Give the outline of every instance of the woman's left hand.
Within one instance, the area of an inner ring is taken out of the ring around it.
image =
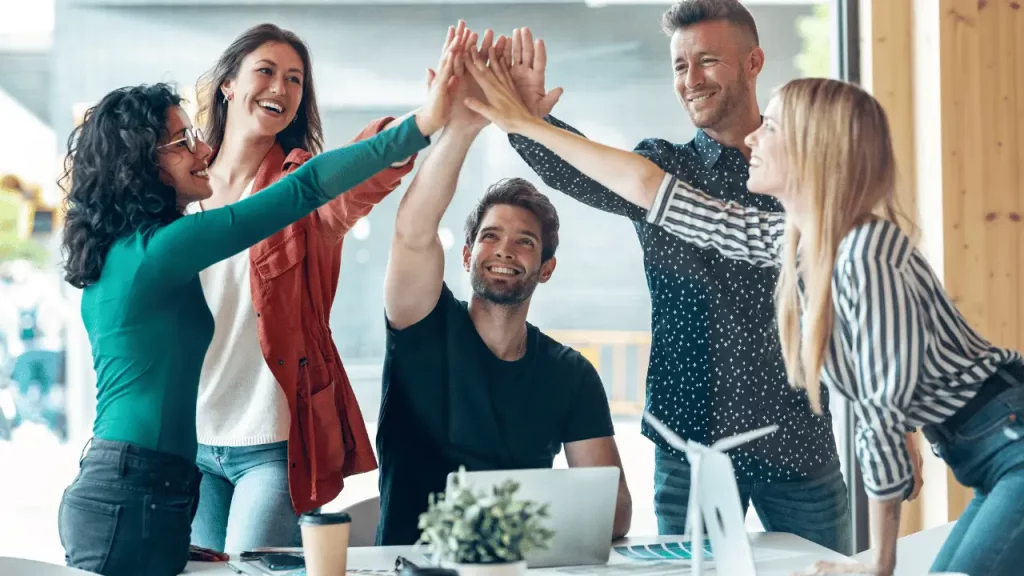
[[[820,561],[804,570],[794,573],[793,576],[822,576],[836,574],[852,574],[870,576],[892,576],[892,571],[883,571],[876,567],[866,565],[862,563],[845,563]]]
[[[216,551],[209,549],[191,545],[189,552],[189,557],[190,561],[209,562],[224,562],[229,560],[230,556],[225,553]]]

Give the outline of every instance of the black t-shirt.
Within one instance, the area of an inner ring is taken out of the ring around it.
[[[382,397],[377,434],[381,503],[377,545],[410,545],[419,538],[418,518],[427,508],[429,493],[444,492],[447,475],[463,464],[467,470],[550,468],[563,443],[614,435],[605,389],[593,365],[577,351],[560,344],[527,323],[527,349],[523,358],[509,363],[498,358],[489,350],[471,321],[466,303],[456,299],[445,284],[437,305],[426,318],[400,332],[388,326]]]

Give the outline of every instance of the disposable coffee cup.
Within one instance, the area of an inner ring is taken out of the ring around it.
[[[348,513],[308,513],[300,516],[299,521],[307,576],[345,576],[347,565],[347,551],[350,537],[351,519]]]

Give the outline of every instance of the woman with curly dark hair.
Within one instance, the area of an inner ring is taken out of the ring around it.
[[[71,184],[64,233],[67,281],[83,290],[81,307],[97,374],[97,406],[92,439],[84,452],[79,473],[62,498],[57,522],[68,565],[107,575],[168,575],[181,573],[189,559],[190,525],[197,505],[200,474],[196,464],[196,399],[200,372],[215,326],[200,285],[199,271],[278,232],[389,165],[412,156],[428,144],[428,137],[446,122],[450,107],[451,56],[447,54],[425,104],[396,126],[367,139],[319,155],[257,195],[223,208],[185,216],[186,205],[211,197],[207,162],[211,153],[179,105],[180,98],[165,84],[116,89],[91,109],[71,137],[66,165]],[[306,363],[304,358],[281,358],[280,363],[299,371]],[[272,268],[281,262],[267,260],[259,265]]]

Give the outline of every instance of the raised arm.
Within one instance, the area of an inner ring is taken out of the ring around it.
[[[781,246],[785,229],[786,215],[782,212],[763,212],[754,207],[747,207],[735,202],[725,202],[707,195],[674,176],[665,174],[647,216],[647,220],[686,241],[703,248],[714,249],[726,257],[747,262],[761,267],[779,267],[781,262]]]
[[[412,170],[414,158],[405,158],[383,169],[334,200],[317,209],[317,213],[321,231],[326,235],[339,241],[357,221],[369,214],[374,207],[398,187],[402,179]],[[352,141],[356,143],[379,133],[397,127],[408,118],[404,117],[398,119],[387,117],[375,120],[365,127]]]
[[[457,186],[458,177],[470,146],[487,121],[464,106],[461,99],[477,90],[475,83],[466,75],[460,77],[464,67],[462,56],[456,59],[455,68],[459,83],[455,91],[450,121],[430,152],[422,162],[419,170],[399,204],[391,250],[385,278],[385,309],[388,322],[393,329],[402,330],[419,322],[434,309],[440,296],[443,282],[444,260],[443,248],[438,235],[439,224],[452,199]],[[461,22],[457,30],[450,29],[446,45],[453,35],[466,35],[466,44],[476,47],[475,35],[464,28]],[[484,44],[490,43],[490,37],[485,35]]]
[[[393,162],[410,156],[430,143],[418,126],[415,118],[411,117],[399,127],[362,141],[318,155],[293,172],[259,193],[239,202],[218,209],[185,216],[168,225],[154,231],[147,246],[148,259],[164,285],[177,285],[183,283],[205,268],[245,249],[277,232],[289,224],[298,220]]]
[[[547,186],[559,191],[580,202],[603,211],[627,217],[633,220],[641,220],[645,217],[643,209],[601,183],[585,174],[550,149],[536,141],[519,134],[508,134],[509,141],[513,148]],[[543,119],[554,126],[584,137],[582,133],[570,125],[550,115]],[[656,158],[653,149],[643,149],[641,145],[635,152],[649,158]]]
[[[522,134],[548,148],[581,171],[646,212],[648,221],[698,246],[717,250],[727,257],[747,261],[760,266],[777,267],[780,243],[785,227],[785,214],[763,212],[734,203],[727,203],[710,197],[664,171],[652,161],[638,154],[603,145],[551,125],[530,114],[513,89],[507,68],[492,53],[490,65],[477,58],[469,69],[488,99],[486,104],[478,100],[470,100],[469,105],[507,132]]]
[[[439,224],[455,192],[459,172],[477,132],[447,128],[441,135],[421,165],[399,205],[385,279],[385,308],[388,321],[392,328],[401,330],[415,324],[427,316],[437,303],[443,282],[444,256],[438,233]]]
[[[522,135],[509,133],[509,143],[545,184],[585,204],[604,211],[625,216],[633,220],[644,219],[644,210],[629,199],[618,194],[619,190],[611,188],[589,176],[542,144]],[[546,48],[542,39],[534,39],[528,27],[514,30],[511,39],[500,38],[495,50],[509,65],[508,71],[512,84],[522,103],[533,116],[543,119],[554,126],[584,137],[580,131],[550,115],[552,109],[562,94],[562,88],[556,88],[548,92],[545,88],[546,60]],[[652,159],[658,158],[658,149],[646,141],[638,146],[636,152]]]

